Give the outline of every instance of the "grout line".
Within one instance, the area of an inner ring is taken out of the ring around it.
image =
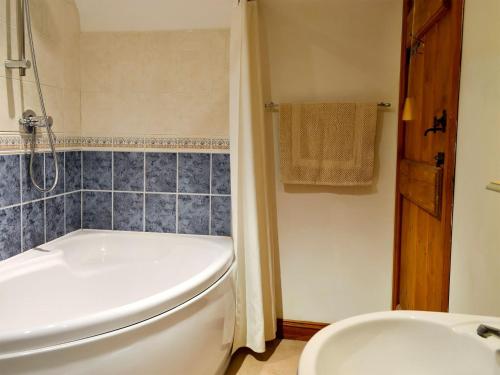
[[[65,174],[66,166],[66,152],[63,152],[63,169],[62,173],[63,183],[63,191],[65,194],[66,190],[66,178]],[[64,225],[63,223],[64,229],[63,228],[64,234],[67,234],[66,211],[66,197],[64,197],[63,200],[63,219]],[[61,178],[61,174],[60,173],[59,178]],[[61,171],[58,172],[61,173]]]
[[[84,209],[83,202],[83,182],[84,178],[83,171],[83,151],[80,151],[80,224],[81,230],[83,227],[83,220],[84,212],[83,207]]]
[[[209,213],[208,211],[209,219],[209,226],[208,231],[209,235],[213,234],[211,233],[212,209],[212,169],[213,162],[212,153],[210,153],[209,156],[210,160],[209,167],[209,191],[210,195],[209,196]]]
[[[179,234],[179,160],[180,160],[179,156],[179,152],[176,152],[176,228],[175,233]]]
[[[112,155],[111,164],[111,176],[112,180],[111,195],[111,230],[114,230],[114,155],[115,151],[111,151],[111,157]]]
[[[44,234],[44,243],[48,242],[47,241],[47,230],[46,209],[46,205],[47,193],[43,193],[44,198],[43,203],[43,214]],[[44,174],[43,183],[43,187],[45,190],[46,186],[47,173],[46,166],[46,157],[47,153],[43,153],[43,176]]]
[[[174,192],[160,192],[146,191],[146,192],[139,190],[135,191],[121,190],[113,190],[105,189],[101,190],[97,189],[81,189],[82,191],[87,192],[102,192],[113,193],[111,192],[118,193],[130,193],[152,195],[180,195],[203,196],[208,196],[212,195],[213,196],[230,197],[230,194],[220,194],[200,193],[186,193],[178,192],[180,193]],[[76,190],[72,192],[77,192]]]
[[[74,191],[62,193],[55,195],[52,196],[35,199],[28,201],[7,206],[2,207],[1,206],[0,211],[7,209],[18,207],[23,207],[21,206],[26,205],[52,199],[55,198],[69,195],[80,192],[82,190],[74,190]],[[93,190],[88,190],[91,191]]]
[[[23,187],[22,179],[23,181],[22,175],[23,177],[22,168],[22,157],[20,154],[19,158],[20,178],[19,177],[20,183],[20,227],[21,247],[20,252],[23,252],[24,244],[23,215],[23,204],[22,206],[23,200],[23,192],[22,185]]]
[[[146,232],[146,154],[144,151],[143,156],[143,232]]]

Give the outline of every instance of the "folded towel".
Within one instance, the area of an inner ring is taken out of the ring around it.
[[[280,104],[280,143],[281,177],[283,184],[305,184],[339,186],[361,186],[373,184],[374,156],[377,113],[377,104],[349,103],[330,103],[326,104]]]

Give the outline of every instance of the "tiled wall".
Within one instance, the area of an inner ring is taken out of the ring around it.
[[[136,32],[81,32],[81,83],[82,87],[81,116],[82,136],[122,136],[175,135],[181,137],[228,137],[229,95],[229,30],[224,29]]]
[[[77,6],[73,0],[32,0],[30,4],[33,33],[37,55],[37,63],[48,114],[52,116],[54,120],[53,130],[60,136],[65,135],[81,135],[80,121],[81,115],[80,105],[81,101],[80,66],[80,21]],[[25,109],[34,109],[39,115],[41,110],[38,98],[33,69],[28,69],[25,76],[20,76],[18,70],[7,70],[2,67],[0,71],[0,135],[17,135],[19,131],[18,121]],[[7,59],[19,59],[18,16],[18,0],[0,0],[0,63]],[[27,59],[31,61],[30,49],[26,46]]]
[[[66,151],[57,153],[60,173],[60,179],[55,191],[44,195],[33,187],[29,175],[29,154],[0,155],[0,261],[81,228],[90,229],[103,229],[225,236],[231,235],[231,205],[229,155],[220,153],[92,151]],[[45,188],[52,183],[55,174],[51,153],[38,153],[34,161],[35,177]]]
[[[133,33],[80,33],[79,16],[74,0],[33,1],[31,6],[38,65],[48,114],[54,118],[54,128],[62,177],[56,191],[44,196],[31,186],[28,169],[29,162],[27,138],[20,133],[18,121],[23,111],[29,108],[41,113],[32,68],[24,78],[16,71],[0,71],[0,154],[0,179],[0,260],[4,259],[80,228],[93,228],[197,234],[230,235],[229,156],[221,153],[228,149],[228,64],[229,30],[166,31]],[[19,57],[17,34],[16,8],[11,0],[0,0],[0,61]],[[49,186],[54,173],[50,153],[40,153],[36,158],[35,173],[38,180]],[[48,147],[46,135],[37,138],[37,149],[46,152]]]
[[[10,155],[0,155],[0,260],[58,237],[81,227],[81,191],[79,173],[81,152],[59,152],[61,178],[55,192],[44,196],[32,187],[28,174],[29,157],[24,154],[27,149],[21,136],[18,122],[24,110],[33,109],[40,115],[41,110],[32,68],[28,69],[25,76],[20,76],[17,70],[0,70],[0,151]],[[48,114],[54,118],[54,131],[60,139],[81,135],[80,85],[80,27],[78,10],[73,0],[51,0],[47,1],[31,1],[30,6],[40,79]],[[18,1],[0,0],[0,61],[19,58],[18,17]],[[53,171],[50,154],[37,154],[35,172],[39,184],[50,184],[53,177]],[[44,165],[47,170],[48,181],[44,181]],[[27,59],[32,60],[29,48],[26,48]],[[65,162],[68,169],[64,171]]]
[[[0,260],[2,260],[81,228],[81,152],[77,151],[57,152],[60,175],[59,181],[54,191],[44,195],[34,188],[29,177],[29,166],[30,158],[29,154],[0,155]],[[37,183],[44,187],[53,184],[55,173],[52,161],[52,155],[47,153],[40,153],[35,156],[34,167]]]
[[[172,233],[229,236],[231,228],[230,211],[231,207],[230,186],[229,155],[215,153],[139,152],[83,151],[83,192],[82,196],[83,218],[83,228],[96,229],[108,229],[132,231],[165,232]]]

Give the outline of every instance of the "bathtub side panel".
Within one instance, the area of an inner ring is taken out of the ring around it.
[[[9,358],[0,359],[0,374],[7,375],[14,374],[19,375],[90,374],[168,374],[215,375],[227,362],[231,349],[234,331],[235,303],[234,281],[230,271],[213,286],[205,292],[175,309],[151,319],[107,334],[55,347],[13,355]]]

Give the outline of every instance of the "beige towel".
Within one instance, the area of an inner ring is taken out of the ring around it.
[[[377,104],[333,103],[327,104],[280,104],[280,143],[281,177],[284,184],[304,184],[342,186],[360,186],[373,184],[374,150],[377,114]]]

